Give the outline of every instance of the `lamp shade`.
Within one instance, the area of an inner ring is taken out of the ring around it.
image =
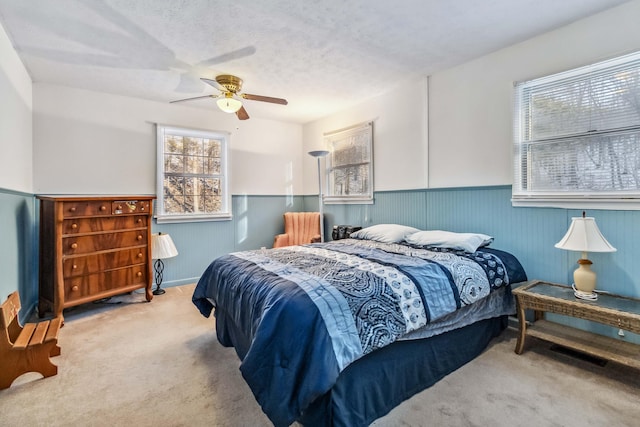
[[[615,252],[617,249],[610,244],[604,237],[600,231],[593,217],[576,217],[572,218],[572,222],[569,229],[563,238],[558,242],[554,247],[566,250],[584,252]]]
[[[318,150],[314,151],[311,151],[307,153],[313,157],[320,158],[318,157],[323,157],[329,154],[329,151],[323,150]]]
[[[152,246],[151,250],[153,259],[164,259],[173,257],[178,255],[178,252],[169,234],[158,233],[156,234],[152,234]]]
[[[220,98],[216,101],[219,108],[223,111],[227,113],[234,113],[238,111],[242,106],[242,102],[236,97],[232,96],[228,95]]]

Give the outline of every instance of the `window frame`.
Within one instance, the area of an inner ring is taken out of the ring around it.
[[[232,197],[230,193],[229,165],[230,161],[229,149],[230,133],[222,131],[215,131],[160,124],[156,124],[157,173],[156,182],[156,201],[155,216],[157,223],[197,222],[206,221],[220,221],[232,219]],[[165,135],[184,136],[198,138],[216,139],[221,142],[221,174],[201,174],[204,176],[216,177],[221,180],[222,204],[222,211],[213,213],[187,213],[173,214],[165,212],[164,188],[165,170]]]
[[[324,136],[324,142],[330,153],[327,159],[326,166],[326,183],[327,189],[323,199],[325,204],[374,204],[374,198],[373,194],[374,184],[374,164],[373,141],[373,122],[364,122],[349,127],[325,133]],[[368,171],[368,186],[364,192],[352,195],[336,194],[334,183],[337,179],[337,172],[339,168],[353,166],[355,165],[337,165],[340,150],[336,147],[350,138],[356,138],[356,142],[366,153],[369,161],[358,164],[365,165]]]
[[[606,147],[606,138],[618,137],[626,132],[631,132],[637,138],[640,133],[640,124],[620,128],[611,126],[596,130],[590,129],[535,139],[530,133],[534,125],[532,124],[533,106],[531,98],[527,98],[526,92],[572,79],[590,83],[593,77],[604,71],[612,72],[626,65],[635,72],[640,69],[640,51],[585,66],[539,78],[514,84],[514,131],[512,205],[517,206],[591,209],[624,210],[640,210],[640,188],[631,190],[612,188],[600,191],[583,189],[539,190],[531,189],[530,184],[534,164],[526,147],[539,143],[560,142],[563,149],[572,144],[585,144],[589,138],[598,138],[595,144]],[[606,100],[609,92],[597,93],[599,100]],[[637,148],[633,147],[633,153],[640,153],[640,144]],[[580,168],[582,164],[577,162],[569,164]],[[617,118],[617,115],[608,115],[607,118]],[[590,91],[590,95],[595,93]]]

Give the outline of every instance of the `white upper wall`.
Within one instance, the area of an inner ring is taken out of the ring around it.
[[[435,74],[426,80],[390,90],[387,94],[304,126],[304,152],[323,148],[322,134],[368,120],[374,120],[374,186],[376,191],[424,188],[470,187],[512,184],[512,154],[513,134],[512,111],[514,82],[533,78],[573,68],[640,49],[640,27],[636,22],[640,14],[640,1],[633,1],[478,59]],[[304,155],[304,194],[317,194],[316,166],[312,158]]]
[[[168,104],[46,84],[34,84],[34,113],[33,128],[34,150],[34,192],[38,194],[156,194],[156,146],[155,123],[218,131],[231,132],[231,194],[265,195],[282,194],[302,194],[301,150],[302,144],[302,129],[301,125],[254,118],[241,122],[233,115],[180,105]]]
[[[635,21],[640,14],[640,1],[634,1],[546,34],[432,76],[427,89],[426,79],[405,83],[381,96],[342,112],[303,126],[253,118],[245,122],[223,113],[43,84],[33,84],[1,27],[0,32],[0,159],[0,188],[39,193],[83,194],[88,193],[155,193],[155,122],[232,132],[232,194],[317,194],[316,164],[306,152],[323,147],[324,133],[369,120],[374,122],[375,191],[466,186],[512,184],[512,93],[514,81],[525,80],[640,49],[640,28]],[[430,121],[427,133],[427,113]]]
[[[426,188],[427,184],[427,92],[427,78],[416,81],[406,82],[394,88],[387,94],[370,99],[347,110],[304,125],[304,194],[318,194],[317,171],[317,162],[306,153],[313,150],[326,149],[323,139],[323,134],[368,121],[373,122],[374,191]]]
[[[4,29],[0,24],[0,184],[0,188],[30,193],[33,186],[32,151],[32,82],[26,70],[12,46]]]
[[[429,183],[432,188],[445,187],[498,185],[513,184],[512,163],[513,126],[512,122],[513,84],[517,81],[527,80],[580,66],[640,49],[640,1],[633,1],[505,49],[433,75],[430,79],[429,92]]]

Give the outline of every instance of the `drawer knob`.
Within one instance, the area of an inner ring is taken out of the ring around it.
[[[140,253],[139,252],[137,256],[139,257],[137,258],[142,258],[143,256],[142,252],[141,252]]]
[[[138,218],[137,222],[140,223],[142,223],[142,219],[140,218]]]
[[[141,277],[142,276],[142,272],[138,272],[136,273],[137,277]]]
[[[71,226],[72,229],[77,229],[78,227],[79,226],[75,223],[74,222]]]
[[[76,207],[74,207],[76,206],[72,207],[68,210],[71,212],[76,212]]]
[[[138,235],[137,238],[137,240],[142,240],[143,236],[142,235]]]
[[[72,267],[72,269],[77,269],[77,265],[75,264],[73,264]]]
[[[77,249],[78,245],[77,243],[74,243],[69,246],[73,249]]]
[[[75,285],[70,289],[73,291],[78,291],[78,289],[79,289],[77,285]]]
[[[105,211],[106,210],[106,206],[102,205],[100,208],[101,211]]]

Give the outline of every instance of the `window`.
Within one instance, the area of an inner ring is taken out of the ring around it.
[[[640,209],[640,52],[538,79],[516,84],[514,168],[513,206],[597,207],[607,209]]]
[[[372,145],[372,124],[370,122],[325,134],[325,143],[330,152],[328,160],[328,186],[327,195],[324,200],[327,203],[373,203],[373,168]]]
[[[231,219],[231,205],[228,178],[228,143],[229,137],[228,133],[204,131],[157,125],[157,168],[158,172],[156,214],[158,222],[196,221],[203,220]]]

